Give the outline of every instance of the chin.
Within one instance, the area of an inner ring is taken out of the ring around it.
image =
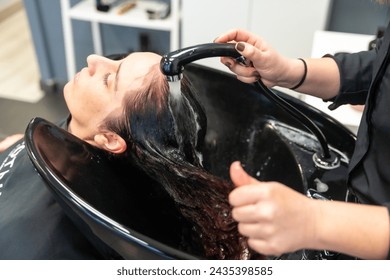
[[[68,92],[69,90],[72,86],[71,84],[72,84],[69,80],[65,85],[63,89],[63,93],[66,94],[67,90]]]
[[[69,110],[69,105],[68,98],[71,98],[70,95],[72,91],[72,86],[70,82],[66,83],[63,90],[63,94],[65,102]]]

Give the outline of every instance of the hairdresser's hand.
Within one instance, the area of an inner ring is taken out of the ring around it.
[[[230,193],[229,202],[233,207],[232,214],[234,219],[239,223],[238,228],[241,234],[248,237],[248,244],[256,251],[266,255],[278,256],[283,253],[292,252],[306,247],[309,245],[308,241],[315,236],[315,208],[312,200],[305,196],[282,184],[275,182],[261,182],[248,175],[241,166],[239,162],[235,162],[231,164],[230,175],[233,182],[237,187]]]
[[[0,142],[0,153],[4,151],[18,141],[25,136],[22,134],[16,134],[9,136],[5,138],[5,139]]]
[[[269,87],[280,86],[290,88],[297,84],[300,80],[304,71],[302,62],[296,59],[290,59],[283,56],[275,50],[260,37],[244,30],[234,29],[220,36],[213,41],[216,43],[222,43],[235,42],[237,51],[241,53],[245,58],[251,61],[253,67],[249,67],[243,66],[235,61],[234,59],[226,57],[221,57],[221,62],[227,66],[232,71],[237,74],[237,78],[242,81],[247,83],[251,83],[261,78],[264,84]]]

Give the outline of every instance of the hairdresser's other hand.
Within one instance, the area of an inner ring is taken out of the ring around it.
[[[275,182],[261,182],[247,174],[241,166],[239,162],[233,162],[230,168],[230,175],[232,180],[236,187],[229,195],[229,201],[233,208],[232,213],[234,219],[239,223],[238,228],[241,234],[248,237],[248,245],[258,252],[267,255],[278,256],[284,253],[291,252],[304,248],[308,245],[307,241],[315,235],[314,223],[315,207],[313,207],[312,200],[305,196],[282,184]]]
[[[5,138],[5,139],[0,142],[0,153],[4,151],[18,141],[25,136],[22,134],[16,134],[9,136]]]
[[[244,66],[238,63],[234,59],[227,57],[222,57],[221,62],[227,66],[232,71],[236,74],[238,79],[244,82],[249,83],[254,82],[260,78],[267,87],[280,86],[290,88],[297,84],[302,76],[303,66],[300,60],[287,58],[283,56],[275,50],[260,37],[247,31],[239,29],[233,29],[214,40],[215,43],[236,43],[236,50],[242,54],[247,60],[250,60],[253,67]],[[302,70],[300,71],[295,71],[297,68]]]

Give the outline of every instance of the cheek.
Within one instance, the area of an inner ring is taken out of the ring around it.
[[[64,90],[64,98],[68,108],[71,114],[75,116],[81,116],[91,114],[97,114],[102,109],[100,108],[105,104],[99,100],[98,96],[94,96],[91,92],[92,90],[82,86],[81,84],[75,84],[70,82],[65,85]]]
[[[80,80],[76,83],[69,82],[64,90],[65,99],[72,104],[76,104],[81,107],[84,106],[90,106],[98,102],[99,99],[103,97],[98,93],[102,90],[94,86],[94,81],[84,81]]]
[[[107,115],[121,107],[121,95],[116,95],[113,97],[111,93],[105,90],[88,80],[88,84],[83,80],[79,79],[77,83],[71,82],[67,83],[64,89],[64,97],[69,110],[75,119],[76,118],[83,119],[83,121],[88,122],[88,120],[104,119]]]
[[[87,101],[86,99],[81,109],[82,110],[86,113],[102,116],[104,116],[106,113],[107,102],[101,102],[104,100],[96,99],[88,99]]]

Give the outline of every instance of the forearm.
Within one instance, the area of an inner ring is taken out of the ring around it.
[[[0,153],[4,151],[21,139],[25,135],[21,134],[16,134],[9,136],[5,138],[5,139],[0,142]]]
[[[387,208],[380,206],[374,206],[332,201],[316,201],[318,205],[316,219],[315,236],[313,246],[316,249],[324,249],[333,250],[364,259],[385,259],[389,253],[390,235],[389,214]]]
[[[306,77],[301,86],[296,89],[296,91],[318,97],[325,100],[331,99],[339,93],[340,85],[340,76],[338,67],[335,61],[331,58],[305,58],[307,66],[307,72]],[[304,73],[304,66],[301,60],[295,59],[290,62],[290,69],[287,73],[285,80],[278,85],[290,88],[298,84]]]

